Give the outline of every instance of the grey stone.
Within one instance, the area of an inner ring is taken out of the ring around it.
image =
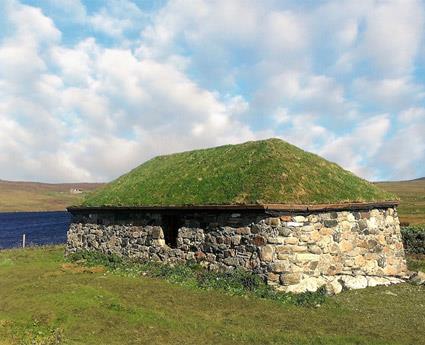
[[[325,227],[330,228],[334,227],[338,225],[338,221],[336,219],[332,219],[330,220],[324,220],[324,223]]]

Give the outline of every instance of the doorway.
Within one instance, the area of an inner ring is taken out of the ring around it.
[[[165,243],[171,248],[176,248],[177,246],[178,229],[182,226],[182,223],[180,217],[176,215],[163,215],[162,218],[162,226],[164,235]]]

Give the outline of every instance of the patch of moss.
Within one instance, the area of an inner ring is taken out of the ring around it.
[[[87,197],[84,202],[83,206],[158,206],[173,205],[177,206],[188,205],[257,204],[277,203],[282,204],[307,204],[395,200],[396,196],[385,191],[335,164],[316,155],[305,151],[279,139],[269,139],[234,145],[229,145],[156,157],[148,161]]]

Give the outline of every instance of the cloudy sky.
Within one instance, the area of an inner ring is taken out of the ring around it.
[[[139,1],[51,0],[0,0],[0,179],[25,180],[52,182],[77,181],[106,181],[114,178],[155,155],[191,149],[272,137],[278,137],[323,156],[368,179],[408,179],[425,176],[425,2],[411,0],[294,1],[202,0]]]

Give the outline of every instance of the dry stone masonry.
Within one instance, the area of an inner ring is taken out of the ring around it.
[[[401,282],[407,271],[398,218],[394,207],[353,211],[315,212],[293,214],[278,211],[266,212],[247,210],[236,212],[225,211],[217,212],[195,210],[171,215],[160,211],[101,212],[89,211],[73,211],[73,220],[68,233],[67,252],[71,253],[80,250],[97,250],[107,254],[112,253],[143,261],[153,260],[171,263],[190,261],[196,261],[210,270],[229,270],[240,268],[253,271],[279,290],[294,292],[314,291],[323,286],[331,293],[338,293],[345,289],[356,289],[370,286],[394,284]]]

